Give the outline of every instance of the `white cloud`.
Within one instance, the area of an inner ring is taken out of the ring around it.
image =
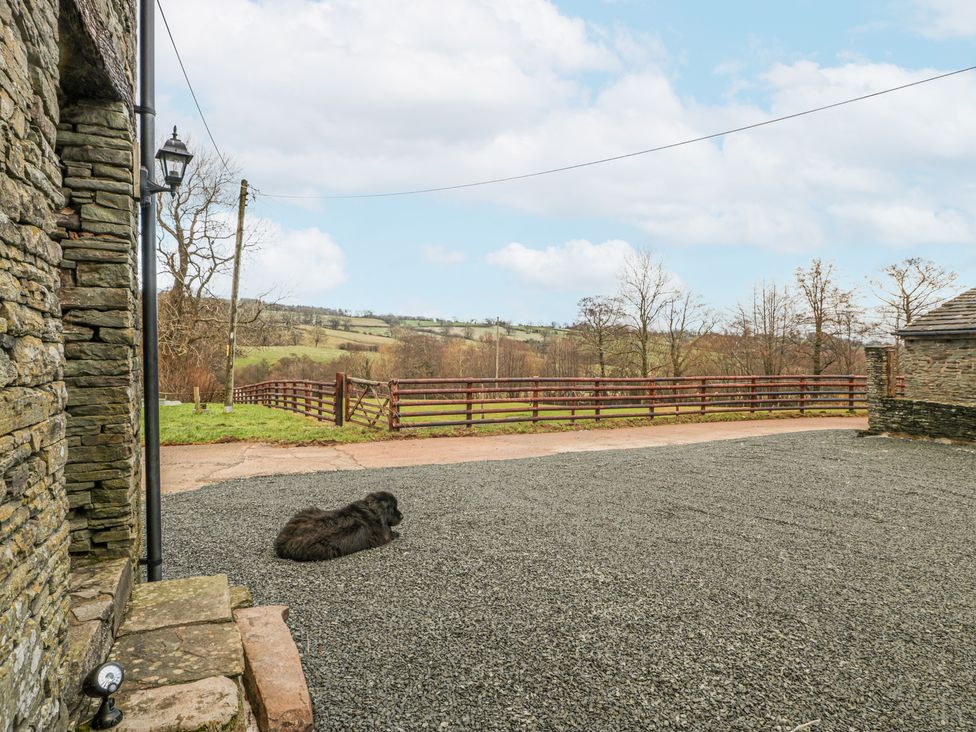
[[[556,291],[599,290],[612,289],[627,257],[635,253],[630,244],[621,240],[609,240],[599,244],[580,239],[570,241],[558,246],[550,246],[543,249],[533,249],[518,243],[512,243],[487,255],[487,260],[490,264],[510,271],[523,282]]]
[[[915,0],[921,16],[921,22],[920,29],[923,34],[934,38],[963,37],[976,36],[976,4],[971,0]]]
[[[259,220],[248,223],[263,226],[264,235],[261,247],[247,258],[242,269],[242,292],[247,296],[256,296],[270,292],[272,297],[278,297],[289,303],[322,303],[326,295],[347,280],[344,253],[328,234],[315,227],[300,229],[289,229],[269,220]]]
[[[459,250],[450,249],[439,245],[426,245],[422,247],[424,259],[429,263],[442,266],[450,266],[462,264],[466,261],[466,257],[465,253]]]
[[[637,54],[626,34],[604,33],[562,13],[548,0],[357,1],[280,0],[276,2],[170,0],[167,11],[219,142],[236,156],[257,188],[271,192],[370,192],[429,187],[511,175],[616,155],[743,125],[920,79],[940,71],[858,61],[824,65],[808,61],[773,65],[761,76],[734,80],[765,102],[742,102],[738,96],[710,106],[677,91],[659,53]],[[976,74],[968,74],[738,135],[567,173],[449,194],[547,216],[612,218],[642,228],[659,244],[728,244],[813,252],[828,242],[861,242],[867,232],[876,246],[902,247],[907,242],[956,242],[976,230],[976,199],[970,177],[976,158]],[[926,0],[926,8],[956,30],[969,28],[975,3]],[[160,51],[160,86],[177,90],[183,83],[172,57]],[[197,121],[185,119],[199,141],[205,139]],[[902,201],[913,213],[898,212]],[[160,118],[179,117],[172,109]]]

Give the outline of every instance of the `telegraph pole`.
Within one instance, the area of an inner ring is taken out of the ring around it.
[[[245,211],[247,202],[248,183],[246,179],[241,179],[236,236],[230,308],[230,315],[226,362],[224,412],[228,413],[233,411],[234,369],[236,350],[236,337],[238,297]]]
[[[499,329],[499,318],[496,317],[495,330],[495,379],[499,379],[499,360],[500,352]]]

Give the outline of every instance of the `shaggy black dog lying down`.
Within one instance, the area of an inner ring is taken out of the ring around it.
[[[365,498],[337,510],[327,511],[312,507],[307,508],[293,516],[280,531],[274,543],[275,552],[279,557],[299,561],[327,560],[389,543],[399,535],[390,528],[402,522],[402,515],[397,507],[397,500],[390,492],[372,492]]]

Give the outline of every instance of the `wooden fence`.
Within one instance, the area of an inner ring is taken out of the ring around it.
[[[352,423],[372,428],[403,429],[556,421],[575,422],[731,413],[855,411],[866,407],[866,376],[848,375],[729,376],[623,378],[397,379],[386,382],[353,378],[340,373],[334,382],[294,381],[266,382],[235,388],[235,401],[285,409],[337,424]]]
[[[234,388],[234,402],[242,404],[258,404],[269,407],[291,411],[323,421],[331,422],[342,427],[344,412],[343,408],[345,379],[342,374],[337,374],[335,382],[305,381],[268,381]]]

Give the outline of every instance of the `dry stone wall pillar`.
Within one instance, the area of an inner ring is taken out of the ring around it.
[[[60,709],[63,663],[68,611],[67,574],[69,569],[67,507],[63,473],[66,455],[62,339],[58,295],[60,248],[51,236],[55,228],[54,213],[62,205],[61,174],[55,152],[58,114],[58,2],[0,0],[0,729],[58,730],[66,724]]]
[[[109,557],[135,557],[139,546],[139,402],[140,386],[137,345],[137,314],[138,292],[136,250],[137,204],[133,197],[134,173],[134,121],[126,103],[82,100],[62,109],[57,141],[64,174],[65,206],[59,211],[57,236],[64,251],[61,266],[61,304],[64,322],[65,380],[68,391],[68,454],[66,472],[72,552],[93,559]]]

